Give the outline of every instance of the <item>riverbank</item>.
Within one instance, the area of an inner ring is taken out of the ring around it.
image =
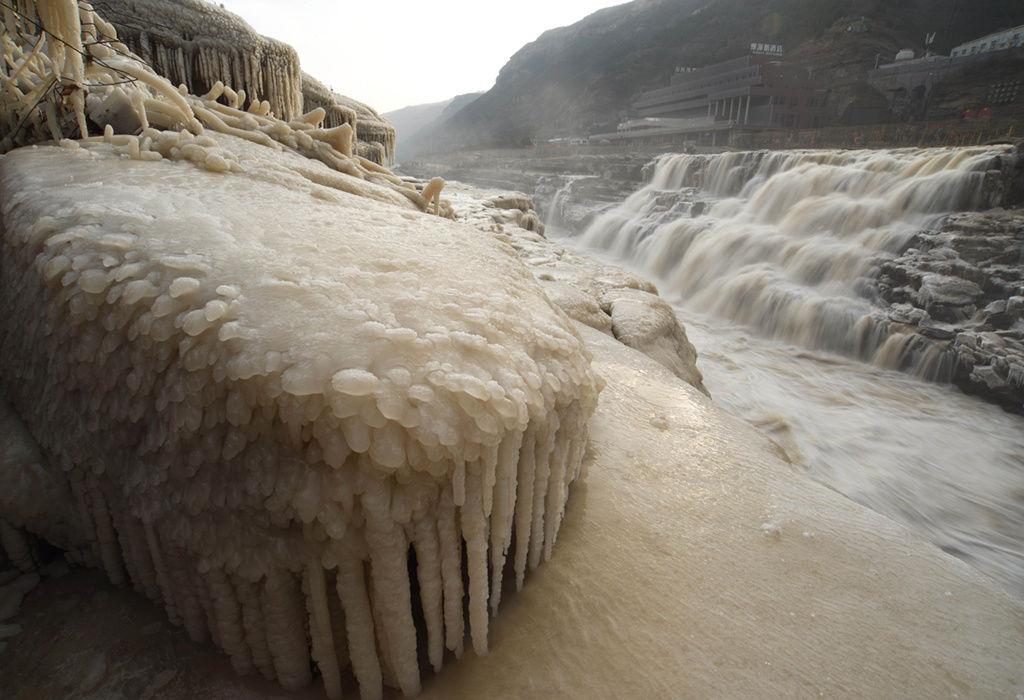
[[[795,472],[766,437],[720,409],[657,363],[590,328],[579,326],[606,386],[593,421],[584,482],[574,490],[552,559],[538,568],[522,592],[506,591],[499,616],[492,620],[490,654],[449,660],[441,674],[424,678],[422,698],[622,697],[639,694],[652,698],[773,695],[1013,697],[1024,690],[1024,608],[974,570],[891,522]],[[217,650],[198,648],[145,600],[75,572],[68,578],[49,579],[31,593],[17,622],[25,628],[3,655],[5,697],[20,700],[44,696],[109,697],[120,693],[174,700],[233,697],[322,698],[318,687],[290,694],[257,678],[239,679]]]
[[[605,386],[594,416],[583,481],[575,486],[552,558],[536,570],[520,593],[506,586],[499,615],[491,621],[490,654],[448,658],[440,675],[424,677],[423,697],[533,697],[544,693],[570,697],[620,697],[641,691],[646,697],[822,693],[836,697],[886,694],[1010,696],[1024,689],[1024,675],[1016,662],[1024,653],[1024,608],[989,579],[886,518],[865,509],[794,469],[776,443],[725,412],[667,367],[612,338],[612,315],[605,320],[578,326]],[[5,669],[0,685],[11,699],[56,695],[184,698],[261,697],[322,698],[318,685],[290,693],[253,676],[238,678],[220,651],[194,644],[149,602],[94,575],[56,565],[45,570],[40,586],[29,592],[19,614],[7,622],[22,626],[1,657]],[[495,206],[495,194],[454,186],[452,209],[466,224],[513,247],[545,285],[577,275],[607,290],[629,290],[647,284],[632,273],[576,255],[517,224],[530,213]],[[346,675],[345,693],[356,692],[354,679]]]

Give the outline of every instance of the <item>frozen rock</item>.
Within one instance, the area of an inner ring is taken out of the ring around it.
[[[543,288],[548,297],[571,318],[605,333],[612,334],[613,323],[612,318],[600,305],[594,298],[569,283],[557,281],[544,281]]]
[[[41,470],[69,493],[76,522],[48,506],[40,514],[82,544],[115,583],[124,581],[154,600],[196,640],[209,639],[226,651],[240,674],[255,669],[292,690],[309,682],[312,659],[331,698],[340,695],[340,674],[351,665],[365,697],[379,696],[383,682],[414,694],[419,686],[418,637],[427,640],[429,658],[439,667],[446,649],[461,652],[466,629],[478,655],[486,652],[489,614],[496,610],[507,556],[518,580],[551,554],[571,484],[577,477],[599,384],[577,332],[505,245],[475,229],[417,211],[413,187],[363,165],[366,181],[235,133],[192,136],[153,130],[152,145],[168,150],[161,162],[121,157],[116,136],[71,148],[17,149],[0,159],[0,212],[4,237],[0,268],[0,381],[9,401],[39,447]],[[212,149],[239,169],[211,170],[200,152]],[[409,575],[418,577],[420,600],[414,602]],[[409,571],[409,547],[416,551],[417,571]],[[92,675],[102,678],[107,666],[99,659]],[[27,509],[14,497],[11,514]]]
[[[385,165],[394,162],[397,133],[392,124],[371,107],[349,97],[336,93],[309,74],[302,73],[302,97],[305,111],[309,112],[318,108],[325,110],[324,128],[334,128],[343,124],[350,124],[359,142],[359,155],[381,165]]]
[[[108,669],[108,663],[105,654],[101,652],[96,652],[86,668],[84,675],[80,678],[74,680],[72,686],[75,691],[79,693],[87,693],[97,688],[103,680],[107,673]]]
[[[700,372],[696,365],[696,351],[686,338],[685,330],[671,307],[658,297],[656,287],[650,282],[623,268],[602,263],[574,253],[506,218],[508,212],[522,212],[521,206],[533,207],[524,201],[522,193],[504,193],[467,189],[458,183],[450,183],[450,196],[456,215],[483,230],[492,232],[509,244],[542,284],[549,297],[571,318],[606,333],[613,333],[622,342],[649,354],[682,378],[705,393]],[[621,298],[618,308],[618,321],[612,318],[612,298]],[[491,222],[497,220],[506,221],[514,225],[496,227]],[[498,209],[496,203],[505,203],[514,208]],[[617,322],[620,329],[612,330]]]
[[[708,394],[702,382],[702,376],[696,366],[696,351],[688,339],[671,306],[660,297],[646,291],[627,288],[621,288],[607,291],[601,298],[602,307],[611,318],[612,332],[617,339],[653,358],[672,371],[676,375],[702,392]]]
[[[221,81],[257,101],[267,100],[271,112],[286,120],[296,119],[304,112],[299,57],[292,47],[282,42],[260,35],[241,18],[217,4],[198,0],[105,0],[96,4],[103,17],[117,29],[119,40],[174,85],[184,84],[190,93],[202,94]]]

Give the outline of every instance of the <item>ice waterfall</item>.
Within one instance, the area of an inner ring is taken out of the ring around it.
[[[947,150],[738,152],[715,155],[666,155],[657,163],[649,183],[617,207],[599,216],[582,235],[583,243],[627,261],[660,280],[663,295],[680,297],[688,307],[745,324],[767,335],[816,348],[827,349],[888,366],[899,365],[929,379],[950,379],[953,361],[950,351],[924,341],[907,356],[907,339],[918,337],[884,312],[874,280],[880,263],[905,248],[915,231],[928,227],[943,213],[999,205],[1004,184],[995,168],[1008,148]]]

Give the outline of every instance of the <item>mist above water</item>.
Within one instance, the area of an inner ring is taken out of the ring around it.
[[[706,385],[718,403],[762,428],[785,449],[795,466],[859,502],[889,516],[1002,582],[1018,596],[1024,596],[1024,420],[949,387],[885,369],[904,336],[878,313],[870,275],[878,260],[901,250],[916,230],[931,228],[944,213],[989,207],[985,171],[997,149],[770,152],[664,156],[657,164],[649,184],[595,219],[571,244],[633,268],[652,279],[677,309],[697,350]],[[940,355],[916,357],[910,371],[923,378],[946,380],[951,366]]]

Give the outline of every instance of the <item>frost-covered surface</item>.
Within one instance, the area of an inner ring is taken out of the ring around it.
[[[378,174],[394,153],[395,129],[370,107],[336,94],[302,73],[293,48],[256,34],[242,19],[202,0],[103,2],[99,13],[89,3],[72,0],[37,0],[3,7],[3,60],[0,64],[0,151],[50,138],[96,135],[108,126],[128,144],[131,137],[145,137],[147,128],[186,130],[200,136],[205,128],[235,134],[269,146],[271,141],[319,159],[352,176],[370,170]],[[326,143],[349,159],[363,162],[340,164],[323,151]],[[321,87],[304,106],[307,91],[313,83]],[[103,16],[111,10],[112,22]]]
[[[571,318],[613,336],[621,342],[652,357],[685,381],[706,394],[702,376],[697,366],[697,353],[672,307],[660,297],[654,285],[620,267],[604,264],[569,251],[544,237],[544,226],[539,221],[530,198],[524,194],[471,188],[457,182],[448,182],[445,191],[457,218],[467,221],[509,243],[541,284],[547,296]]]
[[[570,483],[577,475],[597,386],[577,334],[506,247],[469,227],[318,184],[327,167],[228,136],[210,138],[246,173],[212,172],[188,162],[131,160],[112,144],[19,149],[0,160],[4,249],[0,298],[4,322],[0,346],[3,391],[38,443],[54,478],[63,479],[79,508],[83,538],[91,542],[112,581],[127,580],[156,601],[197,640],[210,635],[243,673],[252,667],[292,688],[308,682],[310,652],[332,696],[349,661],[366,697],[379,693],[381,681],[415,693],[420,679],[406,554],[414,547],[429,660],[438,669],[445,648],[462,652],[463,574],[459,542],[466,542],[469,625],[476,651],[486,651],[488,613],[496,608],[513,525],[517,543],[510,555],[517,579],[551,553]]]
[[[449,668],[425,687],[423,697],[817,697],[1014,697],[1024,689],[1024,608],[977,572],[885,518],[812,481],[776,456],[777,447],[748,425],[724,413],[651,360],[593,330],[580,327],[600,374],[607,382],[592,423],[585,495],[563,524],[558,554],[509,605],[494,627],[489,657]]]
[[[325,126],[332,127],[345,123],[352,124],[359,142],[360,155],[383,165],[394,161],[397,132],[392,124],[371,107],[363,103],[335,92],[309,74],[302,73],[302,92],[304,108],[307,112],[320,107],[326,111]]]
[[[806,478],[776,456],[777,447],[748,425],[724,413],[655,362],[600,333],[580,327],[606,385],[592,421],[585,487],[574,492],[553,558],[535,572],[522,591],[504,598],[500,615],[492,621],[490,653],[481,659],[470,654],[424,682],[421,698],[817,697],[1016,697],[1024,686],[1024,609],[972,569],[896,525]],[[227,665],[194,653],[150,612],[115,595],[82,593],[82,582],[56,578],[25,599],[24,613],[13,620],[25,628],[0,665],[23,670],[11,682],[11,698],[68,695],[98,658],[108,666],[97,693],[131,696],[167,672],[174,677],[159,696],[168,700],[234,697],[281,698],[280,690],[234,677]],[[41,612],[43,599],[68,611],[59,617]],[[83,639],[102,640],[83,650]]]
[[[220,81],[270,103],[272,111],[287,120],[296,119],[307,109],[303,108],[299,57],[292,47],[280,41],[260,35],[240,17],[227,11],[218,4],[201,0],[104,0],[95,4],[103,17],[117,28],[120,39],[158,73],[175,85],[184,84],[190,93],[203,94]]]

